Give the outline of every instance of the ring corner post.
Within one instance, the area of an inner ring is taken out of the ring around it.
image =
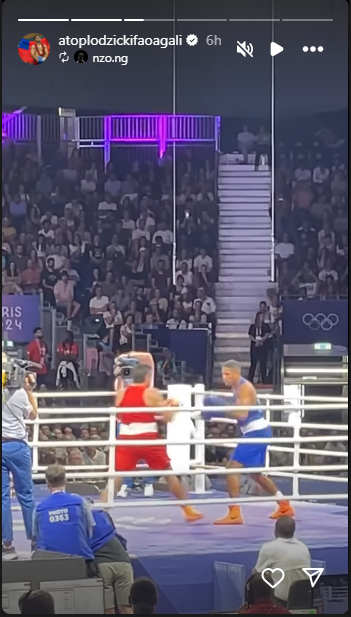
[[[202,411],[205,391],[205,385],[200,383],[195,385],[193,389],[195,401],[195,408]],[[195,475],[195,494],[202,494],[206,493],[206,478],[205,474]],[[200,417],[195,419],[196,433],[196,438],[200,441],[205,441],[205,421]],[[195,446],[195,458],[198,464],[205,465],[205,446],[203,442]]]

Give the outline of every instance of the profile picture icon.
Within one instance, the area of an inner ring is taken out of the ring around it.
[[[88,55],[86,51],[81,49],[74,54],[74,58],[75,62],[79,64],[83,64],[87,62],[88,60]]]
[[[50,45],[46,37],[38,33],[32,33],[24,36],[21,40],[18,46],[18,52],[22,61],[28,64],[37,65],[41,64],[46,61],[50,53]]]

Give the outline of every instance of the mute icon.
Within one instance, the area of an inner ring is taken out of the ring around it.
[[[302,571],[309,577],[311,586],[313,589],[323,573],[324,572],[324,568],[302,568]]]

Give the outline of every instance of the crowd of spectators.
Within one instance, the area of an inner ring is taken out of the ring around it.
[[[67,161],[61,159],[50,166],[38,161],[34,155],[17,155],[3,164],[2,283],[4,294],[38,293],[42,289],[44,301],[66,317],[68,325],[81,324],[88,315],[103,316],[106,337],[116,350],[130,347],[133,327],[143,325],[148,328],[161,323],[173,328],[184,328],[195,323],[214,324],[216,307],[213,292],[218,270],[217,240],[218,232],[213,165],[198,151],[182,150],[177,159],[176,223],[173,214],[172,160],[167,157],[155,164],[134,162],[123,167],[110,161],[105,170],[91,158],[85,158],[75,149]]]
[[[276,192],[277,198],[275,206],[276,260],[281,297],[286,298],[295,298],[302,300],[318,297],[322,299],[337,299],[348,295],[348,186],[346,140],[337,137],[333,131],[324,129],[317,133],[311,142],[295,142],[291,148],[282,143],[278,147],[276,154]]]

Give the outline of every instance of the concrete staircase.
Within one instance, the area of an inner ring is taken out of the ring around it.
[[[220,373],[223,362],[232,358],[241,362],[246,374],[250,363],[248,329],[258,309],[259,302],[265,298],[270,279],[271,225],[269,210],[271,195],[271,173],[267,166],[261,167],[256,172],[253,165],[239,165],[234,162],[233,155],[223,155],[220,160],[218,183],[219,205],[219,250],[220,268],[219,281],[216,285],[217,316],[218,320],[214,362],[214,385],[221,385]]]

